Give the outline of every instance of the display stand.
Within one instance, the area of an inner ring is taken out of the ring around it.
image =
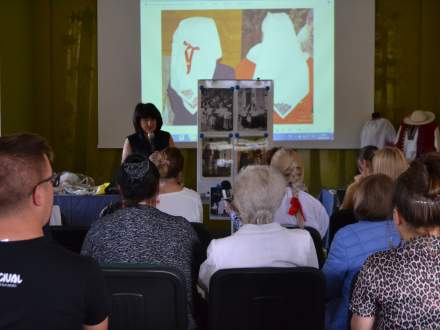
[[[197,188],[204,202],[210,204],[210,219],[230,219],[225,209],[223,199],[228,197],[227,192],[241,168],[249,165],[264,164],[264,154],[272,146],[273,127],[272,123],[273,101],[273,80],[199,80],[198,115],[198,130],[199,134],[197,156]]]

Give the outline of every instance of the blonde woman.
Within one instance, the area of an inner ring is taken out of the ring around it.
[[[184,187],[181,178],[184,165],[184,159],[179,149],[174,147],[169,147],[160,152],[153,153],[150,157],[151,161],[155,164],[159,171],[160,175],[160,185],[157,205],[156,208],[163,212],[176,216],[181,216],[191,222],[203,222],[203,210],[200,195],[195,191]]]
[[[372,162],[373,174],[384,174],[390,177],[391,179],[396,180],[399,175],[406,171],[408,167],[408,163],[403,153],[400,149],[393,147],[386,147],[376,152]]]
[[[408,163],[402,151],[397,148],[393,147],[386,147],[374,152],[374,156],[371,161],[372,167],[371,172],[369,171],[358,180],[348,187],[344,201],[340,208],[343,209],[353,209],[353,199],[354,195],[358,188],[359,183],[362,179],[370,174],[384,174],[388,176],[393,180],[396,180],[399,175],[405,171],[408,167]]]
[[[281,148],[274,153],[271,160],[271,166],[281,172],[285,178],[288,184],[281,204],[275,214],[274,221],[284,225],[295,225],[301,227],[307,226],[315,228],[323,238],[327,231],[329,223],[329,217],[323,205],[314,197],[304,191],[306,187],[303,182],[303,165],[302,160],[299,154],[293,150]]]
[[[283,176],[277,171],[269,166],[257,165],[248,166],[241,171],[234,182],[232,207],[237,211],[244,225],[239,230],[229,237],[212,240],[207,251],[207,260],[200,266],[199,283],[206,291],[209,287],[209,281],[212,275],[218,270],[228,268],[259,267],[284,267],[307,266],[318,268],[318,262],[313,240],[307,231],[299,229],[285,229],[278,223],[274,223],[274,214],[283,198],[286,182]]]

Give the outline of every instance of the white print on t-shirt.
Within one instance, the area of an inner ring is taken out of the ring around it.
[[[0,287],[12,287],[14,288],[21,284],[23,281],[20,274],[6,273],[0,273]]]

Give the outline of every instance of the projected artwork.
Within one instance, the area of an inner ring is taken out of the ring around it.
[[[248,133],[269,130],[260,125],[264,120],[264,111],[273,116],[272,129],[274,141],[326,141],[334,138],[334,14],[335,0],[254,0],[239,1],[191,0],[141,0],[141,79],[142,101],[155,103],[161,112],[165,129],[171,133],[176,144],[198,141],[199,115],[203,116],[203,128],[219,134],[223,131],[231,133],[237,130]],[[234,93],[233,107],[236,111],[232,113],[233,125],[232,131],[220,122],[228,120],[229,113],[220,106],[202,108],[199,98],[198,80],[209,81],[248,81],[269,80],[273,82],[273,101],[269,108],[262,108],[250,101],[255,95]]]
[[[197,125],[198,99],[197,80],[202,79],[270,79],[275,81],[273,110],[275,124],[313,124],[313,9],[248,9],[242,10],[161,10],[162,38],[162,64],[163,114],[165,125]],[[254,129],[259,127],[257,116],[261,118],[268,109],[258,109],[250,102],[240,111],[242,129]],[[218,118],[228,113],[224,109],[220,115],[218,106],[209,115],[207,107],[203,115],[212,119],[210,123],[208,118],[205,124],[217,130],[227,129],[216,122]],[[252,115],[254,120],[248,121]]]

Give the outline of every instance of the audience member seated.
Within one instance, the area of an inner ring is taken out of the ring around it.
[[[276,212],[273,220],[283,225],[292,225],[302,227],[307,226],[315,228],[323,238],[327,232],[329,221],[328,215],[323,205],[314,197],[304,191],[306,188],[303,182],[303,163],[299,154],[293,150],[289,150],[282,148],[274,153],[271,160],[271,166],[281,172],[287,180],[288,185],[280,206]]]
[[[199,283],[203,289],[208,290],[210,277],[219,269],[232,268],[261,267],[282,267],[309,266],[318,268],[318,262],[313,241],[309,233],[302,229],[285,229],[278,223],[273,223],[273,217],[283,198],[286,182],[282,175],[272,167],[259,165],[260,166],[249,166],[242,170],[237,177],[233,189],[233,198],[232,206],[239,215],[244,225],[236,232],[228,237],[211,241],[207,253],[207,260],[200,266]]]
[[[194,260],[199,246],[199,242],[191,224],[182,217],[177,217],[161,212],[155,207],[159,186],[159,173],[155,165],[143,156],[135,154],[128,156],[120,168],[117,175],[117,181],[122,196],[123,204],[121,208],[99,219],[93,223],[85,239],[81,253],[95,258],[100,264],[121,263],[160,265],[175,267],[184,274],[186,281],[190,315],[192,310],[192,292],[195,287],[196,267]],[[195,327],[194,320],[189,314],[190,329]]]
[[[166,213],[177,216],[181,216],[191,222],[203,222],[203,210],[200,195],[195,191],[184,187],[181,178],[184,165],[184,159],[178,148],[170,147],[160,152],[156,152],[150,156],[151,161],[155,164],[159,171],[160,175],[160,187],[158,201],[156,207],[160,210]]]
[[[402,238],[402,243],[398,248],[374,254],[367,259],[360,272],[353,293],[350,308],[353,314],[351,325],[353,329],[440,329],[440,186],[440,154],[428,154],[420,160],[414,161],[408,170],[397,179],[395,197],[394,222]]]
[[[53,200],[53,185],[54,177],[51,166],[52,152],[46,141],[35,135],[27,134],[0,137],[0,298],[0,329],[17,329],[24,330],[43,329],[47,330],[69,329],[106,330],[108,326],[107,317],[109,310],[103,276],[97,263],[90,258],[74,254],[54,244],[44,237],[42,227],[49,221]]]
[[[392,220],[394,184],[392,179],[382,173],[365,177],[360,183],[354,197],[354,211],[359,222],[344,227],[337,232],[331,246],[329,255],[322,269],[326,277],[327,297],[328,301],[326,312],[327,329],[348,329],[348,312],[352,278],[357,273],[368,256],[376,252],[396,247],[401,240]]]
[[[384,174],[388,176],[393,180],[396,180],[399,176],[401,174],[408,169],[408,163],[403,153],[400,149],[393,147],[385,147],[385,148],[378,150],[375,155],[372,162],[372,168],[374,174]]]
[[[340,207],[340,209],[344,209],[353,210],[353,202],[354,194],[357,189],[358,183],[361,179],[369,175],[373,172],[372,169],[372,162],[375,152],[379,149],[375,146],[370,146],[366,146],[360,149],[357,161],[357,166],[359,174],[354,177],[354,181],[347,187],[343,202]]]

